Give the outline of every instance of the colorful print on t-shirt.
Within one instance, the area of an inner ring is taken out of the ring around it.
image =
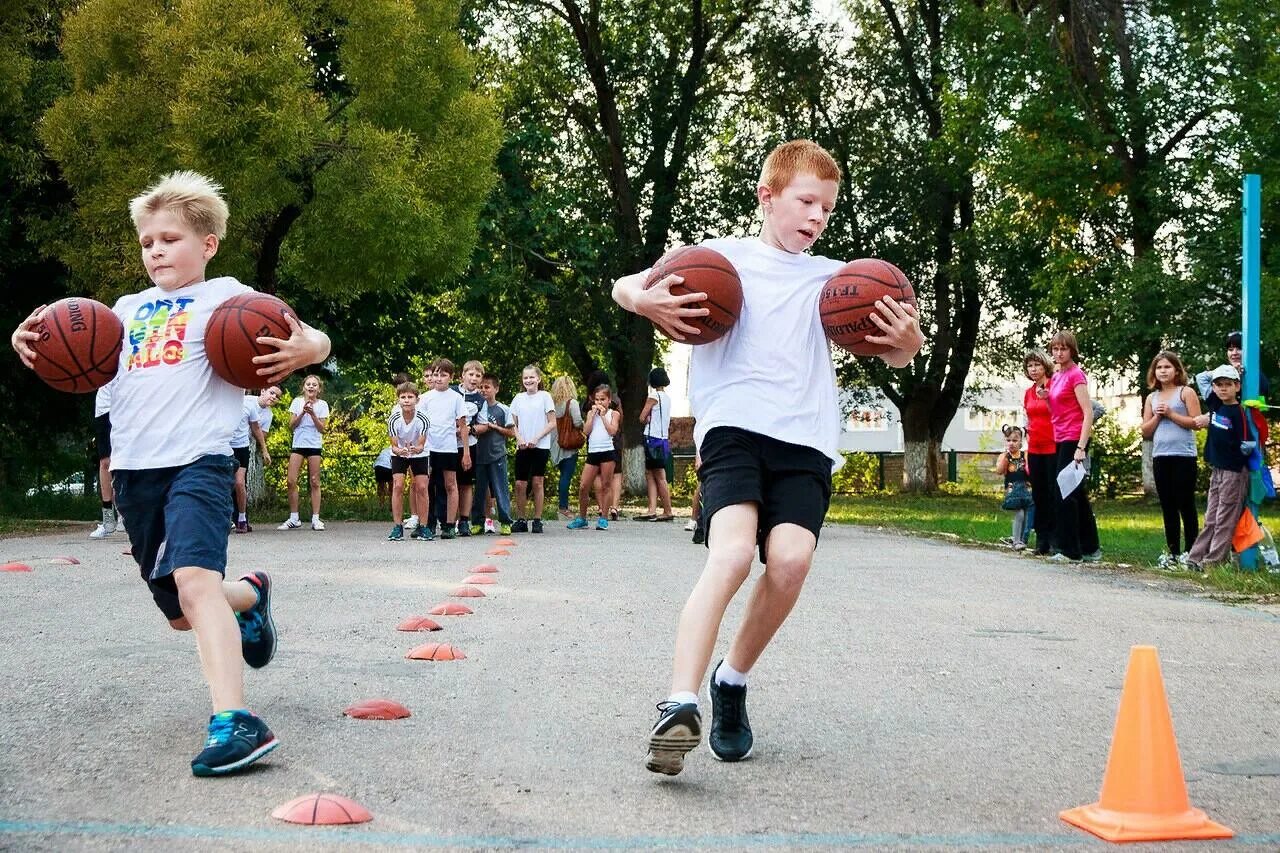
[[[174,365],[182,362],[186,356],[185,342],[187,325],[192,313],[187,309],[195,300],[190,296],[156,298],[152,301],[144,302],[137,307],[128,325],[128,344],[130,348],[127,367],[129,371],[165,365]]]

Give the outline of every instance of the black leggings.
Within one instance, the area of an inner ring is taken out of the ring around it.
[[[1198,534],[1198,520],[1196,500],[1197,458],[1186,456],[1162,456],[1153,458],[1153,472],[1156,489],[1162,511],[1166,541],[1169,552],[1175,555],[1179,554],[1179,532],[1183,533],[1185,545],[1180,551],[1189,552]]]
[[[1058,490],[1054,478],[1057,470],[1055,466],[1056,452],[1046,454],[1028,453],[1027,457],[1034,505],[1034,527],[1036,534],[1036,553],[1049,554],[1051,550]]]
[[[1056,484],[1057,473],[1073,463],[1079,439],[1057,442],[1055,481],[1054,491],[1059,496],[1054,537],[1055,544],[1064,556],[1077,560],[1086,554],[1091,554],[1099,550],[1099,537],[1096,521],[1087,495],[1088,477],[1063,499]]]

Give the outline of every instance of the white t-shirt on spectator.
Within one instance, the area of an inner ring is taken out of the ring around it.
[[[96,418],[109,413],[111,408],[112,392],[116,380],[114,379],[98,389],[95,395],[95,402],[94,417]]]
[[[671,417],[671,402],[670,397],[665,391],[649,390],[648,399],[656,401],[650,410],[650,419],[644,430],[644,435],[650,437],[658,439],[667,439]]]
[[[705,241],[702,245],[722,253],[740,273],[744,298],[741,315],[728,333],[719,340],[692,348],[690,368],[690,400],[695,423],[695,441],[699,446],[707,433],[717,426],[733,426],[793,444],[815,448],[833,460],[833,469],[843,461],[838,449],[840,415],[837,401],[835,371],[817,307],[822,285],[843,265],[842,261],[805,254],[793,254],[769,246],[758,238],[728,238]]]
[[[428,416],[421,406],[417,407],[407,423],[404,418],[402,409],[398,406],[388,420],[388,435],[396,439],[400,448],[407,448],[415,446],[419,443],[424,435],[429,435],[430,429],[430,422]],[[420,452],[412,454],[407,458],[420,458],[429,456],[430,448],[426,443]],[[388,450],[388,461],[390,458],[390,451]],[[390,467],[389,460],[386,467]]]
[[[459,453],[457,419],[466,417],[466,403],[462,394],[449,387],[442,391],[430,389],[422,397],[420,408],[424,409],[430,424],[430,430],[428,434],[428,451],[435,453]]]
[[[588,453],[609,452],[614,451],[614,436],[608,432],[607,426],[615,421],[618,416],[617,410],[609,409],[604,416],[596,416],[592,422],[592,427],[588,436],[587,449]]]
[[[250,446],[252,437],[250,422],[256,422],[264,434],[269,432],[273,419],[273,412],[271,408],[263,408],[258,401],[258,395],[246,395],[243,399],[243,405],[241,417],[231,439],[231,448],[245,448]]]
[[[124,326],[124,340],[116,379],[111,393],[112,441],[111,470],[144,470],[186,465],[205,455],[231,455],[230,441],[242,408],[243,391],[215,374],[205,353],[205,332],[212,311],[226,300],[252,290],[231,277],[220,277],[168,291],[155,287],[119,299],[112,309]]]
[[[387,445],[379,454],[374,461],[373,466],[377,468],[391,469],[392,448]]]
[[[528,443],[547,427],[546,414],[555,412],[554,402],[548,392],[541,390],[532,394],[525,392],[518,393],[509,406],[517,422],[517,443]],[[550,450],[551,441],[550,432],[539,440],[536,447]]]
[[[310,416],[304,416],[293,430],[292,447],[306,449],[321,449],[323,445],[323,437]],[[322,421],[328,418],[330,413],[327,402],[322,399],[317,399],[313,405],[313,411],[316,417]],[[305,396],[300,395],[291,402],[289,411],[293,418],[302,413],[306,400]]]

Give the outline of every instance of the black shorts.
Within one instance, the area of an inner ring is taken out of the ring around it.
[[[111,456],[111,435],[110,412],[95,417],[95,442],[98,460],[107,459]]]
[[[393,483],[393,472],[391,468],[386,468],[379,466],[374,466],[375,483],[378,485],[389,484]]]
[[[472,464],[470,468],[464,468],[461,463],[461,448],[458,453],[459,462],[457,470],[457,484],[460,486],[471,486],[475,484],[476,480],[475,463],[477,446],[473,445],[469,449]]]
[[[421,476],[428,476],[430,471],[430,461],[428,457],[406,457],[393,455],[391,459],[391,475],[402,475],[411,470],[414,477]]]
[[[250,448],[248,446],[239,448],[232,447],[232,454],[238,464],[239,469],[248,469],[250,461]]]
[[[460,454],[457,452],[442,452],[430,451],[430,463],[433,470],[441,472],[458,471],[461,466],[460,459]]]
[[[585,464],[599,467],[606,463],[614,463],[616,451],[610,450],[609,451],[589,452],[586,456]]]
[[[831,459],[817,449],[789,443],[734,427],[715,427],[707,433],[699,447],[702,463],[698,471],[702,509],[700,520],[707,526],[709,543],[712,517],[720,508],[744,503],[756,503],[759,509],[757,537],[761,560],[765,561],[765,545],[770,530],[782,523],[795,524],[809,531],[818,539],[831,499]]]
[[[535,477],[544,478],[550,455],[550,448],[523,448],[517,450],[515,456],[515,466],[514,479],[519,482],[526,482]]]
[[[293,447],[291,451],[292,454],[299,455],[305,458],[316,456],[322,456],[322,448],[313,448]]]

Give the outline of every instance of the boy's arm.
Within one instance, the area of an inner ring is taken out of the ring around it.
[[[257,373],[271,383],[281,382],[297,369],[325,361],[330,354],[331,342],[325,333],[303,323],[291,314],[285,314],[285,319],[291,329],[291,336],[287,339],[264,336],[256,339],[259,344],[275,348],[272,352],[255,357],[253,361],[259,368]]]
[[[909,304],[898,302],[888,295],[876,300],[876,310],[868,315],[881,331],[881,335],[867,335],[864,339],[871,343],[889,346],[890,350],[879,357],[891,367],[902,368],[910,364],[923,345],[924,340],[919,324],[917,308]]]
[[[464,470],[469,469],[471,465],[471,459],[468,441],[470,433],[466,416],[461,416],[456,420],[458,440],[461,442],[461,451],[460,460],[464,466]]]
[[[30,346],[40,337],[34,330],[47,310],[47,305],[42,304],[38,307],[24,320],[20,323],[11,336],[11,345],[26,367],[33,368],[37,354]]]
[[[701,302],[707,298],[707,294],[703,292],[675,295],[670,290],[672,284],[681,283],[685,280],[678,275],[668,275],[649,288],[645,290],[645,273],[637,273],[618,279],[613,286],[612,295],[615,302],[624,309],[648,319],[670,338],[683,342],[688,338],[701,334],[700,329],[685,322],[689,318],[706,316],[710,313],[709,309],[687,307],[692,303]]]
[[[271,464],[271,458],[266,445],[265,435],[258,421],[250,420],[250,430],[259,448],[263,461],[264,466]]]

